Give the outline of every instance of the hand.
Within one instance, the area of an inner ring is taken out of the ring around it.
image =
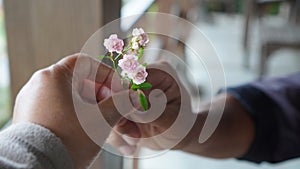
[[[254,126],[253,122],[245,108],[239,102],[236,98],[229,94],[225,93],[218,95],[210,101],[202,102],[199,108],[199,112],[192,113],[191,108],[190,96],[178,79],[175,71],[168,64],[158,64],[147,70],[149,74],[147,80],[149,83],[153,84],[153,88],[149,91],[145,91],[146,96],[152,92],[154,96],[151,102],[151,93],[150,98],[151,107],[149,111],[145,113],[132,113],[126,118],[122,118],[120,122],[115,126],[109,137],[108,142],[119,149],[121,153],[129,155],[133,154],[137,146],[144,146],[155,150],[174,149],[178,149],[187,152],[203,156],[217,158],[241,157],[249,148],[254,136]],[[213,114],[209,118],[214,119],[219,116],[220,110],[223,110],[222,114],[222,118],[217,127],[213,133],[205,143],[199,143],[199,137],[209,112]],[[154,91],[159,88],[165,95],[166,101],[160,96],[164,96]],[[167,104],[163,111],[156,109],[162,104]],[[131,97],[134,105],[138,106],[136,99]]]
[[[190,96],[184,87],[178,79],[176,73],[168,63],[163,63],[155,65],[149,65],[147,81],[153,85],[150,91],[144,91],[145,95],[150,97],[151,108],[145,113],[137,112],[130,114],[127,118],[123,118],[114,128],[109,137],[108,143],[118,148],[124,154],[133,154],[137,146],[145,146],[155,150],[176,149],[180,149],[186,145],[189,139],[187,135],[192,127],[197,117],[196,115],[192,113],[191,108]],[[139,106],[138,100],[132,97],[131,98],[134,105]]]
[[[113,108],[111,99],[107,99],[111,94],[109,89],[112,76],[114,71],[90,57],[80,54],[76,54],[65,58],[50,67],[37,71],[31,78],[18,94],[15,104],[13,118],[13,123],[28,122],[36,123],[49,129],[59,137],[69,152],[74,163],[75,168],[82,168],[88,165],[95,155],[99,152],[100,148],[86,133],[82,127],[77,117],[81,115],[75,112],[75,108],[84,110],[83,116],[92,117],[92,114],[98,114],[98,111],[94,111],[94,107],[100,108],[103,115],[108,121],[109,124],[113,126],[120,119],[121,115],[116,112]],[[100,142],[104,142],[110,131],[104,124],[99,135]],[[99,123],[100,125],[105,123],[104,118],[96,121],[89,121],[89,124]],[[76,61],[78,71],[74,72]],[[96,79],[93,81],[93,74],[96,74]],[[94,99],[96,93],[98,100]]]

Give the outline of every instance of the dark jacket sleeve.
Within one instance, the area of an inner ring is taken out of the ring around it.
[[[255,138],[250,148],[246,154],[239,159],[250,161],[258,163],[263,162],[269,162],[273,163],[280,162],[294,158],[300,157],[300,101],[300,73],[299,73],[285,77],[265,79],[257,82],[236,87],[228,88],[227,92],[233,95],[246,108],[253,120],[255,125]]]

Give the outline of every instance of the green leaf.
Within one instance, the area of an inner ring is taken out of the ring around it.
[[[147,65],[147,63],[140,64],[144,67],[148,66]]]
[[[133,84],[135,83],[132,84],[131,89],[135,91],[139,89],[147,90],[153,87],[152,86],[150,83],[146,82],[141,84],[137,85],[139,84]]]
[[[98,59],[111,58],[109,56],[102,55],[100,56],[95,57]]]
[[[135,91],[136,91],[140,88],[139,85],[133,84],[132,83],[131,89]]]
[[[148,109],[148,102],[146,96],[141,92],[139,92],[139,99],[141,107],[145,110],[143,111],[147,111]]]
[[[140,89],[148,90],[148,89],[152,88],[152,85],[150,83],[146,82],[144,83],[143,83],[139,85],[138,85]]]
[[[142,46],[139,50],[138,59],[139,61],[142,57],[144,52],[144,48]]]

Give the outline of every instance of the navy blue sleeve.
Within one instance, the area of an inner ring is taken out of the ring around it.
[[[295,80],[295,75],[283,78],[275,78],[244,85],[227,89],[227,92],[235,97],[247,111],[252,118],[255,125],[255,137],[253,142],[247,153],[239,159],[257,163],[264,162],[268,162],[273,163],[280,162],[294,158],[300,157],[300,107],[299,109],[300,101],[300,83],[294,83],[300,79]]]

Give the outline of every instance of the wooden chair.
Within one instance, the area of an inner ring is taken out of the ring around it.
[[[261,26],[260,30],[261,40],[261,53],[259,61],[259,78],[266,74],[267,66],[267,61],[269,57],[271,57],[274,52],[281,49],[290,49],[299,50],[300,48],[300,27],[299,25],[295,25],[289,24],[290,25],[286,25],[279,27],[275,27]]]
[[[298,1],[294,2],[293,0],[290,15],[290,19],[288,23],[287,21],[287,24],[279,26],[266,26],[265,24],[261,24],[259,30],[260,28],[260,48],[261,52],[259,62],[259,78],[260,78],[266,74],[267,66],[267,61],[269,57],[271,57],[274,52],[281,49],[285,49],[300,50],[300,26],[299,22],[300,8],[300,2]]]
[[[244,3],[244,27],[243,46],[245,52],[244,65],[247,69],[249,66],[249,34],[251,31],[251,24],[253,20],[258,18],[258,19],[262,17],[264,13],[264,8],[268,5],[272,4],[285,2],[289,2],[291,7],[295,6],[294,5],[296,2],[296,0],[245,0]],[[291,17],[289,18],[291,18],[296,15],[292,12],[290,13]],[[294,11],[293,7],[292,11]]]

